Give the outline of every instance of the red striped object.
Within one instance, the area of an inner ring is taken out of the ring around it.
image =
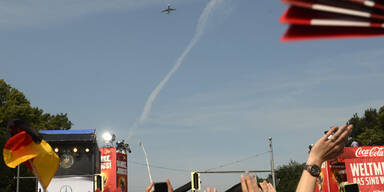
[[[306,0],[282,0],[282,2],[290,4],[296,6],[310,9],[314,10],[327,12],[341,14],[353,16],[366,18],[370,18],[375,19],[384,20],[384,14],[381,12],[370,10],[363,6],[360,7],[349,4],[344,2],[342,3],[337,3],[325,1],[322,1],[318,3],[313,3],[312,1]]]
[[[346,0],[348,1],[359,4],[369,7],[377,8],[378,9],[383,9],[384,11],[384,5],[382,4],[380,4],[370,0]]]
[[[350,38],[373,37],[384,36],[384,29],[380,28],[348,27],[331,27],[321,26],[299,25],[290,25],[289,29],[286,32],[280,40],[285,42],[292,41],[307,40],[318,39],[329,39]]]
[[[291,6],[287,10],[280,19],[280,22],[288,24],[303,25],[327,26],[332,26],[355,27],[369,27],[384,28],[384,23],[374,22],[370,22],[370,20],[365,18],[359,18],[348,16],[337,14],[327,13],[299,7]]]

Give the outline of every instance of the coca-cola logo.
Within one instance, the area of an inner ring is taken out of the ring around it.
[[[384,155],[384,147],[373,147],[369,149],[364,149],[361,147],[360,147],[356,150],[355,155],[357,157],[383,157]]]

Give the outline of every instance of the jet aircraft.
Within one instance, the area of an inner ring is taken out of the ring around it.
[[[171,8],[171,6],[169,3],[167,9],[162,10],[161,12],[167,12],[165,13],[170,14],[171,11],[175,11],[176,9],[175,8]]]

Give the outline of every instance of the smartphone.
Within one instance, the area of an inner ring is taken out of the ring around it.
[[[359,188],[357,183],[352,183],[350,184],[345,184],[344,187],[344,192],[359,192]]]
[[[160,183],[155,183],[154,186],[154,191],[157,192],[168,192],[168,187],[166,182],[158,182]]]

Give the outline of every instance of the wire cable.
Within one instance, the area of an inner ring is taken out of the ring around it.
[[[172,171],[183,172],[190,172],[192,171],[184,169],[172,168],[161,166],[160,166],[149,164],[150,167],[153,168],[163,169]],[[130,163],[143,166],[147,166],[146,164],[130,160],[130,161],[127,162]]]
[[[228,166],[234,164],[251,159],[268,153],[271,151],[267,151],[265,152],[259,153],[251,156],[245,157],[245,158],[234,161],[220,165],[216,167],[215,167],[205,170],[205,172],[210,171]],[[161,166],[150,164],[148,165],[152,168],[164,169],[165,170],[180,172],[188,172],[188,173],[192,171],[192,170],[183,169],[177,168],[172,168]],[[127,162],[129,163],[142,166],[147,166],[147,164],[142,163],[135,161],[130,160],[130,161]]]
[[[227,166],[241,162],[249,159],[263,155],[270,152],[271,151],[267,151],[265,152],[259,153],[245,158],[234,161],[224,164],[220,165],[216,167],[211,168],[204,171],[210,171],[216,169],[222,168]]]

